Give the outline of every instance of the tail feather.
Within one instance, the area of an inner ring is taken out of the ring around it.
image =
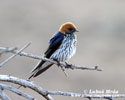
[[[42,61],[31,71],[32,75],[27,79],[30,79],[39,75],[45,71],[53,65],[52,63],[44,61]]]
[[[35,77],[39,75],[45,71],[53,65],[54,64],[50,64],[44,68],[40,70],[35,74],[32,76]]]
[[[52,63],[44,61],[40,61],[40,63],[38,63],[38,65],[31,71],[32,75],[26,80],[30,80],[30,79],[39,75],[45,71],[53,65]],[[21,88],[22,86],[21,84],[17,89]]]
[[[40,61],[32,70],[31,72],[32,74],[35,70],[40,68],[46,61],[42,61],[44,60]]]

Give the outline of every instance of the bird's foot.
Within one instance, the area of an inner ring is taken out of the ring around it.
[[[59,61],[56,59],[52,59],[57,62],[57,66],[59,67],[61,65]]]
[[[67,64],[69,63],[65,62],[66,66],[66,68],[72,68],[72,64]]]
[[[62,66],[61,66],[60,62],[56,59],[52,59],[57,62],[57,66],[61,68],[64,73],[67,78],[68,76],[68,75],[65,71],[64,67]]]

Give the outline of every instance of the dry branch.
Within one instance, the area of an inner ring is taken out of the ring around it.
[[[48,90],[43,89],[35,84],[31,82],[26,80],[20,79],[16,77],[5,75],[0,75],[0,81],[10,82],[13,83],[18,84],[22,86],[27,87],[35,91],[41,95],[45,98],[47,99],[45,100],[54,100],[46,91]]]
[[[15,93],[26,98],[30,100],[36,100],[34,98],[30,96],[19,90],[9,85],[4,84],[0,84],[0,87],[3,87],[1,88],[6,89]]]
[[[3,100],[10,100],[10,98],[3,92],[3,88],[1,86],[0,88],[0,98]]]
[[[89,67],[82,67],[78,66],[80,67],[74,65],[68,66],[66,65],[68,64],[60,63],[60,66],[68,69],[74,69],[87,70],[93,70],[100,71],[104,70],[98,67],[99,66]],[[20,53],[18,53],[18,55],[23,56],[24,56],[36,59],[47,61],[57,65],[59,64],[55,61],[50,59],[49,59],[39,56],[32,54],[24,52],[20,52]],[[10,48],[0,47],[0,51],[8,52],[15,53],[16,53],[20,51],[16,50],[13,50]]]
[[[76,93],[68,92],[56,91],[52,91],[44,89],[40,87],[33,83],[33,82],[17,78],[12,76],[4,75],[0,75],[0,81],[10,82],[13,83],[21,85],[25,87],[27,87],[35,91],[41,95],[45,98],[47,99],[45,100],[55,100],[49,95],[58,95],[67,96],[76,97],[89,98],[91,100],[93,98],[103,99],[114,100],[111,98],[125,98],[125,94],[100,94],[102,95],[98,94],[90,94]]]
[[[26,45],[13,55],[11,56],[0,64],[0,68],[1,67],[12,59],[21,52],[28,47],[31,43],[29,43]],[[11,49],[11,51],[12,51],[12,50]]]

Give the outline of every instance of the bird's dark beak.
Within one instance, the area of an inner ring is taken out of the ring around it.
[[[75,30],[75,32],[80,32],[77,30]]]

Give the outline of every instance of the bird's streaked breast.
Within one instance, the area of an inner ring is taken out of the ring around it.
[[[54,52],[50,58],[53,59],[57,59],[59,61],[63,61],[61,62],[68,60],[69,59],[75,54],[76,50],[76,35],[72,34],[67,34],[64,38],[64,39],[60,47]]]

